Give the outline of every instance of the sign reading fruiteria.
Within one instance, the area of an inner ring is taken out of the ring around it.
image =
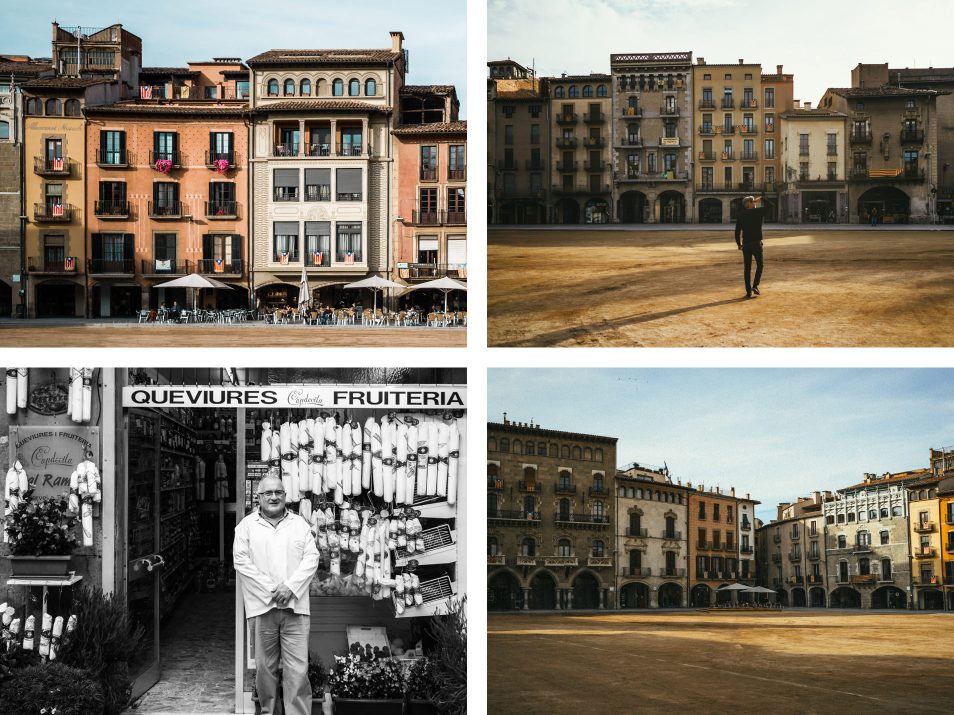
[[[186,407],[205,408],[220,407],[315,408],[333,409],[338,408],[445,409],[464,409],[466,405],[466,387],[426,386],[263,386],[245,387],[148,385],[144,386],[128,386],[123,388],[123,407]]]
[[[36,427],[11,426],[9,431],[10,445],[10,466],[18,457],[28,475],[30,487],[34,489],[36,496],[51,496],[68,494],[70,486],[70,476],[78,464],[84,460],[86,451],[91,450],[93,454],[92,461],[100,466],[99,441],[99,427],[60,427],[56,426]]]

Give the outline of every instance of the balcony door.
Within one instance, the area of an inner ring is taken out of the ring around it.
[[[436,265],[438,260],[438,238],[435,236],[419,236],[418,241],[417,258],[416,262],[421,264]]]
[[[45,161],[47,169],[57,171],[63,169],[63,152],[62,139],[46,139],[46,144]]]
[[[60,271],[64,270],[65,255],[64,236],[60,235],[54,236],[47,235],[44,239],[44,267],[48,272],[53,270]]]
[[[157,233],[154,237],[154,269],[155,273],[176,273],[176,233]]]

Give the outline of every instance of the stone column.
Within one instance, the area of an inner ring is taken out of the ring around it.
[[[738,604],[738,591],[734,590],[730,592],[730,601],[733,606],[739,605]]]
[[[523,588],[524,599],[523,606],[522,610],[529,610],[530,588]]]
[[[649,604],[648,604],[650,608],[659,608],[658,597],[658,589],[654,588],[650,586],[649,589],[650,595]]]
[[[307,151],[306,147],[307,143],[307,140],[305,132],[305,120],[300,118],[299,123],[299,137],[300,135],[298,156],[302,156],[307,155]]]
[[[566,603],[566,610],[572,610],[573,606],[573,595],[571,589],[565,589]]]
[[[563,589],[556,589],[556,601],[555,610],[562,610],[563,608],[562,602],[563,602]]]
[[[603,610],[606,608],[606,596],[607,594],[606,589],[600,589],[600,597],[598,609]]]

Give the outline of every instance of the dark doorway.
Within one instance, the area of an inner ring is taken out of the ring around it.
[[[572,605],[574,609],[595,609],[599,608],[600,602],[600,591],[598,583],[596,579],[593,575],[584,572],[578,575],[573,584],[573,600]]]
[[[491,577],[488,583],[488,610],[505,611],[523,609],[523,591],[520,587],[515,576],[507,571],[501,571]]]
[[[76,285],[71,283],[43,283],[36,286],[36,317],[74,317],[76,313]]]
[[[556,606],[556,586],[552,576],[544,571],[535,575],[530,584],[529,607],[532,610],[553,610]]]

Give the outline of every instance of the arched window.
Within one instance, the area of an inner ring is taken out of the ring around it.
[[[492,463],[487,465],[487,474],[488,478],[495,479],[499,476],[499,469],[498,465]]]
[[[882,507],[880,510],[880,518],[887,518],[889,515],[889,511],[887,507]]]
[[[523,476],[525,484],[535,484],[536,480],[537,473],[535,468],[531,466],[526,466],[523,472]]]
[[[579,97],[579,88],[576,86],[570,86],[568,93],[569,98],[575,98]]]
[[[570,540],[565,538],[561,538],[558,543],[557,556],[562,557],[570,557],[572,554],[572,549]]]
[[[565,98],[565,89],[561,86],[557,86],[554,91],[554,96],[557,98]]]
[[[521,543],[521,556],[529,557],[533,557],[536,555],[535,540],[531,537],[525,537]]]
[[[569,458],[570,454],[570,451],[568,446],[566,445],[562,445],[561,450],[561,457],[568,458]]]
[[[902,514],[902,510],[901,506],[893,506],[891,512],[892,516],[901,516]]]
[[[349,80],[348,93],[349,96],[359,96],[360,92],[360,82],[357,78],[353,78]]]
[[[497,443],[496,438],[492,437],[488,437],[488,451],[497,451]]]
[[[602,84],[597,86],[597,97],[607,97],[607,86]]]
[[[524,454],[532,456],[535,454],[535,443],[528,441],[524,447]]]
[[[628,536],[641,536],[641,515],[636,512],[630,513],[629,522],[629,531]]]
[[[594,460],[602,462],[604,458],[603,455],[603,451],[601,448],[597,448],[594,453]]]
[[[603,540],[597,539],[592,540],[592,556],[598,558],[604,556],[605,549],[605,545]]]
[[[602,501],[592,501],[591,512],[594,520],[599,521],[603,521],[604,511],[604,505]]]
[[[521,440],[515,439],[512,445],[512,453],[517,454],[523,454],[523,446]]]
[[[582,454],[580,446],[574,446],[572,449],[572,458],[576,460],[580,460]]]
[[[65,116],[80,116],[81,112],[80,103],[77,99],[69,99],[65,101],[64,108],[64,112]]]
[[[487,512],[489,517],[495,517],[499,515],[498,506],[498,498],[496,494],[492,493],[488,493],[487,498]]]
[[[37,98],[27,98],[25,105],[25,115],[41,115],[42,102]]]
[[[837,548],[842,549],[847,548],[846,535],[842,534],[837,536]]]
[[[510,443],[508,438],[501,438],[499,443],[500,451],[503,452],[510,452]]]
[[[523,500],[524,513],[525,515],[536,516],[536,502],[535,498],[531,495],[526,495]]]
[[[9,139],[9,123],[6,121],[0,121],[0,140],[5,140]]]
[[[586,460],[592,460],[592,451],[590,447],[585,447],[584,450],[583,458]]]
[[[876,520],[877,518],[877,511],[873,509],[869,510],[868,515],[869,520]]]
[[[559,473],[558,478],[558,486],[562,489],[569,488],[571,484],[571,473],[564,470]]]
[[[558,511],[559,513],[558,518],[562,521],[569,521],[571,512],[571,507],[570,500],[566,498],[561,498],[558,503]]]
[[[592,97],[593,95],[593,90],[591,85],[584,85],[583,88],[583,97]]]
[[[289,78],[284,81],[283,92],[284,96],[293,96],[295,92],[295,83],[293,79]]]
[[[845,514],[841,513],[838,513],[836,517],[837,523],[842,524],[840,523],[845,523]]]
[[[490,536],[487,543],[487,552],[488,556],[496,556],[498,553],[498,541],[496,537]]]
[[[343,80],[339,78],[335,78],[332,83],[332,96],[343,96],[344,92],[344,87]]]
[[[278,96],[279,92],[278,87],[279,87],[277,79],[270,79],[267,84],[267,96]]]
[[[640,575],[641,567],[641,556],[642,552],[638,550],[629,551],[629,563],[630,575],[633,576]]]
[[[555,457],[559,456],[559,448],[557,444],[551,443],[549,446],[549,457]]]
[[[540,441],[537,445],[537,454],[541,456],[546,456],[547,452],[547,448],[546,443]]]
[[[55,98],[51,98],[46,101],[45,106],[45,114],[48,116],[60,116],[62,112],[62,108],[60,100]]]
[[[301,80],[299,86],[299,94],[302,96],[311,96],[311,81],[307,78]]]
[[[603,474],[595,474],[593,477],[593,487],[594,491],[601,491],[603,488]]]
[[[376,96],[376,79],[370,78],[365,81],[365,96],[371,97]]]

